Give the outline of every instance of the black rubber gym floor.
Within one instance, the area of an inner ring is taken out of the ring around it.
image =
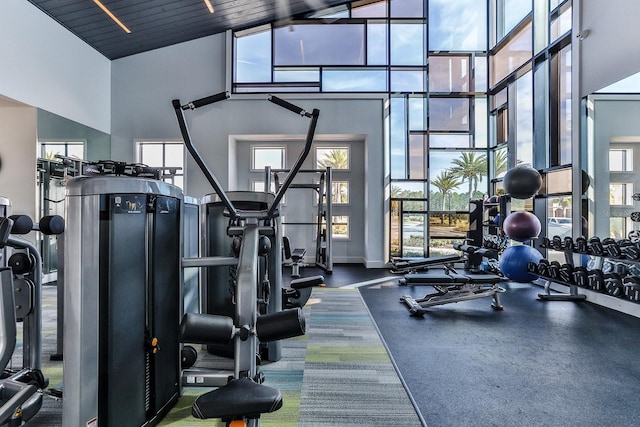
[[[406,306],[398,301],[402,295],[422,296],[433,289],[427,286],[399,287],[396,275],[391,281],[361,287],[360,291],[419,410],[428,426],[640,426],[640,319],[585,302],[544,302],[536,299],[542,288],[529,284],[506,284],[507,292],[501,295],[504,312],[491,310],[491,297],[433,307],[422,318],[410,316]]]

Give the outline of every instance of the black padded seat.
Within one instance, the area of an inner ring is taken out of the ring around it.
[[[243,418],[257,418],[263,413],[273,412],[281,408],[283,403],[282,396],[279,390],[271,387],[256,383],[249,378],[244,378],[231,381],[226,385],[198,397],[192,407],[192,415],[197,418],[204,419],[215,418],[230,419]]]
[[[321,274],[316,276],[313,276],[291,280],[290,285],[291,289],[302,289],[316,286],[320,286],[324,284],[324,278]]]
[[[450,273],[451,274],[432,272],[426,273],[413,273],[405,275],[404,278],[408,283],[441,284],[463,284],[469,282],[469,277],[460,274]]]
[[[504,281],[504,278],[501,276],[489,273],[481,272],[477,273],[465,272],[465,275],[469,278],[472,283],[481,284],[492,284]]]
[[[449,262],[454,262],[460,260],[460,257],[456,255],[442,255],[444,256],[439,256],[424,258],[409,259],[401,261],[395,262],[394,266],[396,270],[421,267],[431,265],[444,263]]]

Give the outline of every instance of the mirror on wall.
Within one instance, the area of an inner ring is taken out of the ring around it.
[[[59,215],[65,218],[65,209],[66,183],[69,178],[79,174],[79,165],[82,160],[96,161],[110,158],[110,135],[57,115],[44,110],[37,109],[37,159],[33,159],[37,174],[37,203],[36,210],[38,218],[48,215]],[[57,237],[41,234],[39,243],[43,262],[43,270],[45,283],[55,280],[58,265],[57,242]],[[58,155],[78,160],[64,162],[55,156]]]
[[[639,73],[593,93],[586,98],[586,132],[583,141],[583,160],[587,174],[592,183],[582,200],[583,216],[588,219],[589,236],[625,238],[631,230],[640,229],[640,222],[634,222],[631,218],[633,212],[640,212],[640,201],[635,200],[634,194],[640,194],[640,114],[640,73]]]

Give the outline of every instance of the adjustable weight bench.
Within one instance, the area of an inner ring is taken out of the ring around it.
[[[291,260],[290,265],[292,269],[291,277],[295,278],[300,276],[299,269],[302,265],[304,267],[303,260],[306,253],[306,248],[297,248],[292,251],[291,250],[289,239],[285,236],[283,239],[283,246],[284,256],[285,260]]]
[[[400,258],[393,261],[392,266],[391,273],[398,274],[414,272],[420,270],[429,270],[429,267],[442,264],[459,261],[463,258],[457,255],[444,255],[440,256],[423,258]]]
[[[414,273],[405,275],[400,281],[400,285],[426,285],[431,286],[437,291],[427,294],[418,300],[406,295],[399,300],[407,305],[412,316],[421,316],[425,314],[428,307],[492,296],[493,301],[491,305],[494,310],[504,310],[499,299],[499,293],[506,291],[498,284],[506,279],[501,276],[490,273],[469,272],[457,273],[452,267],[446,267],[439,272],[432,271],[425,273]]]

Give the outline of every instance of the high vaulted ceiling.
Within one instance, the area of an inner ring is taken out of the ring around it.
[[[132,32],[128,35],[92,0],[28,0],[108,58],[115,59],[190,40],[223,32],[230,28],[236,30],[275,21],[302,14],[327,6],[349,3],[344,0],[210,0],[216,12],[210,14],[204,0],[102,0],[102,3]]]

